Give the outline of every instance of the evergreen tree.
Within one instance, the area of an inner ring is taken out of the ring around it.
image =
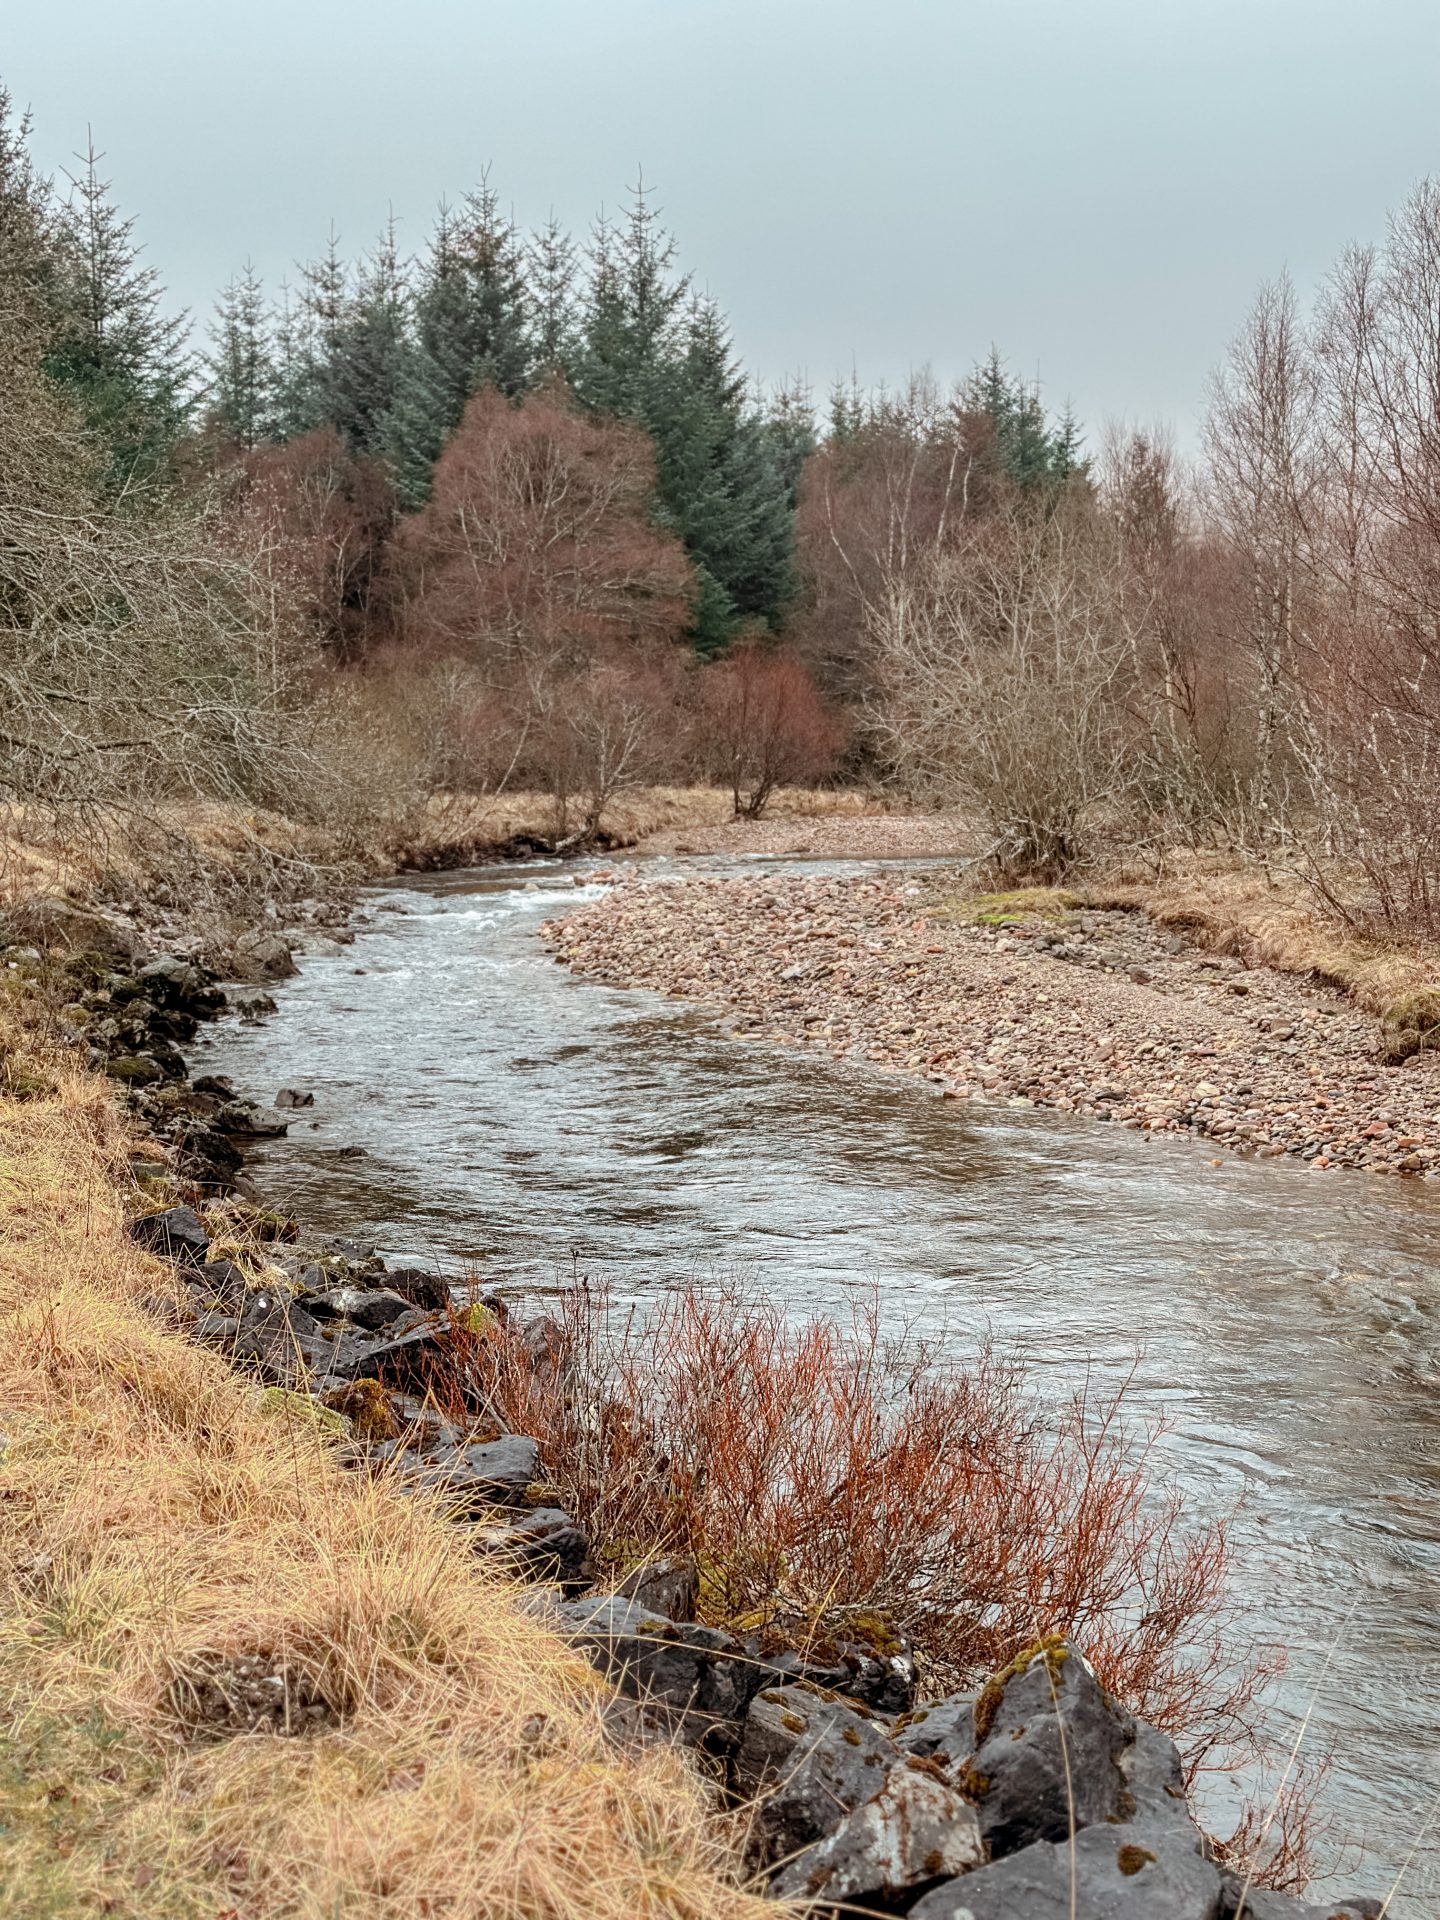
[[[154,268],[142,264],[131,218],[121,218],[110,197],[110,183],[99,176],[100,156],[91,142],[57,221],[56,323],[45,360],[46,373],[73,396],[87,425],[104,450],[108,484],[117,493],[155,480],[164,470],[189,417],[191,366],[187,352],[188,316],[163,313],[163,291]]]
[[[813,398],[807,383],[797,378],[779,388],[762,418],[773,449],[773,454],[786,486],[788,500],[792,509],[796,506],[805,463],[817,447]]]
[[[31,366],[48,334],[56,312],[58,264],[50,230],[50,181],[36,172],[29,150],[30,116],[15,114],[10,93],[0,81],[0,379],[6,378],[19,362]]]
[[[1008,376],[997,348],[989,356],[974,372],[963,389],[962,404],[967,410],[985,417],[990,424],[996,461],[1009,480],[1024,493],[1038,491],[1068,477],[1079,454],[1078,424],[1071,418],[1058,434],[1048,425],[1038,389]]]
[[[393,216],[375,249],[363,265],[336,332],[326,384],[329,409],[327,416],[352,452],[365,456],[385,451],[408,360],[407,315],[408,292],[397,248]]]
[[[1052,440],[1052,472],[1055,479],[1064,483],[1074,479],[1086,480],[1090,474],[1090,461],[1083,453],[1083,434],[1071,404],[1068,401]]]
[[[778,442],[747,405],[745,382],[715,303],[691,297],[689,277],[676,271],[674,246],[640,185],[620,226],[599,223],[592,248],[589,292],[575,364],[576,389],[588,408],[635,420],[649,431],[655,444],[662,518],[683,538],[697,572],[698,590],[692,639],[703,654],[721,650],[743,622],[774,623],[790,591],[793,559],[790,491]]]
[[[385,443],[402,503],[413,509],[427,499],[433,465],[461,421],[467,401],[486,384],[513,398],[526,388],[533,364],[523,246],[513,225],[503,214],[487,181],[465,201],[457,217],[443,206],[413,305],[413,332],[398,368],[395,397],[386,426]]]
[[[683,320],[690,291],[689,276],[675,273],[675,243],[659,224],[659,212],[650,205],[641,181],[622,226],[615,228],[602,217],[596,226],[591,250],[589,294],[575,371],[576,388],[590,408],[651,424],[646,415],[657,409],[659,396],[684,349]]]
[[[339,400],[336,384],[343,330],[349,304],[349,276],[339,251],[338,236],[332,228],[324,255],[304,265],[299,293],[293,303],[287,300],[287,309],[277,329],[281,346],[280,359],[283,370],[279,387],[277,427],[283,438],[297,437],[336,420]]]
[[[209,402],[212,418],[226,439],[249,451],[271,436],[275,425],[276,369],[271,354],[270,323],[266,310],[261,279],[249,260],[222,292],[211,328],[212,349],[206,360],[210,375]]]
[[[870,409],[853,370],[848,384],[838,379],[831,386],[828,404],[828,432],[830,440],[842,446],[852,442],[858,437],[870,416]]]
[[[574,243],[552,215],[544,228],[531,239],[527,260],[533,348],[537,368],[543,373],[568,373],[576,345],[577,317],[574,304],[577,261]]]

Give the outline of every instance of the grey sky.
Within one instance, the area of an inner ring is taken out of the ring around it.
[[[602,201],[614,206],[642,163],[690,264],[728,310],[746,363],[768,379],[802,371],[822,390],[838,372],[894,381],[928,360],[944,378],[965,371],[993,340],[1059,404],[1068,396],[1092,428],[1108,415],[1171,419],[1188,440],[1211,366],[1261,280],[1284,265],[1308,288],[1348,238],[1378,234],[1386,211],[1423,172],[1440,170],[1440,5],[1419,0],[839,0],[411,0],[404,7],[370,0],[66,0],[5,0],[0,70],[19,102],[33,105],[41,163],[64,165],[91,123],[118,192],[178,301],[205,313],[215,289],[248,253],[272,282],[322,245],[333,218],[347,251],[361,251],[394,205],[406,245],[419,245],[441,193],[457,196],[484,168],[523,222],[557,214],[580,231]]]

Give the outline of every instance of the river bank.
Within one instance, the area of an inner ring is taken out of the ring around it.
[[[1152,1136],[1193,1135],[1231,1150],[1298,1158],[1319,1170],[1345,1166],[1401,1174],[1430,1173],[1440,1161],[1440,1054],[1421,1050],[1396,1067],[1383,1064],[1377,1019],[1335,986],[1202,947],[1138,912],[1051,893],[968,899],[961,875],[726,878],[647,883],[632,870],[603,897],[552,921],[546,935],[558,959],[584,979],[649,989],[723,1009],[753,1037],[922,1077],[957,1101],[1027,1103],[1127,1126]]]
[[[442,1281],[217,1193],[176,1206],[187,1163],[157,1164],[114,1104],[118,1080],[139,1119],[158,1095],[134,1076],[78,1072],[49,1032],[41,990],[13,981],[0,1135],[7,1492],[0,1533],[16,1603],[0,1623],[0,1671],[10,1729],[0,1747],[0,1854],[14,1912],[190,1913],[218,1893],[260,1916],[299,1915],[319,1889],[357,1914],[422,1914],[435,1902],[538,1920],[739,1919],[762,1910],[741,1879],[783,1905],[818,1894],[869,1910],[1029,1920],[1037,1893],[1065,1903],[1076,1870],[1085,1900],[1144,1899],[1150,1916],[1247,1915],[1245,1863],[1205,1840],[1187,1808],[1178,1750],[1122,1708],[1060,1640],[1028,1651],[983,1686],[918,1705],[918,1669],[903,1636],[857,1611],[849,1634],[810,1620],[803,1643],[717,1629],[701,1616],[695,1567],[644,1560],[622,1587],[545,1485],[566,1461],[497,1421],[470,1367],[505,1330],[503,1302],[456,1304]],[[231,1141],[282,1127],[220,1081],[189,1081],[176,1044],[221,1010],[221,988],[183,957],[132,953],[87,992],[119,1060],[156,1062],[179,1108]],[[517,1329],[510,1364],[544,1386],[557,1348]],[[1302,1920],[1374,1913],[1364,1900],[1324,1909],[1280,1901],[1273,1911]],[[1081,1798],[1061,1790],[1060,1755],[1085,1766]],[[616,1691],[596,1690],[565,1644],[585,1655]],[[1087,1828],[1072,1870],[1066,1845]]]
[[[223,1200],[202,1209],[203,1258],[198,1267],[187,1268],[182,1254],[178,1273],[183,1296],[182,1311],[196,1318],[189,1329],[213,1337],[223,1358],[240,1360],[248,1378],[270,1382],[258,1390],[282,1395],[314,1392],[318,1400],[345,1391],[350,1383],[326,1380],[338,1357],[347,1365],[352,1356],[367,1364],[387,1345],[414,1341],[407,1352],[397,1356],[404,1365],[415,1350],[428,1344],[443,1347],[449,1328],[445,1316],[432,1309],[415,1313],[418,1302],[404,1298],[405,1278],[374,1262],[363,1248],[317,1247],[314,1237],[301,1231],[293,1238],[275,1236],[276,1222],[272,1217],[257,1245],[246,1245],[247,1235],[235,1232],[235,1223]],[[151,972],[154,963],[134,955],[136,993],[123,986],[117,998],[114,981],[101,987],[110,998],[95,1009],[104,1021],[150,1021],[142,1002],[147,1002],[162,1019],[148,1036],[153,1057],[157,1041],[173,1040],[173,1017],[177,1014],[200,1018],[205,1010],[197,996],[214,992],[211,983],[186,977],[185,962],[159,961],[160,972]],[[534,1539],[536,1570],[553,1567],[552,1555],[562,1546],[574,1553],[574,1527],[568,1533],[549,1524],[557,1517],[535,1509],[526,1489],[525,1497],[506,1520],[512,1546],[521,1544],[517,1532],[550,1529],[548,1538]],[[336,969],[341,977],[372,979],[373,953],[352,956],[350,949],[326,938],[313,949],[317,976]],[[273,1132],[288,1119],[305,1125],[308,1111],[302,1094],[298,1107],[283,1102],[281,1113],[268,1112],[269,1096],[250,1108]],[[232,1089],[213,1085],[200,1090],[203,1099],[220,1102],[221,1110],[214,1117],[221,1132],[228,1132],[238,1115]],[[132,1177],[138,1175],[144,1205],[156,1205],[162,1196],[147,1184],[165,1176],[161,1168],[137,1169],[132,1162]],[[682,1693],[709,1685],[704,1676],[712,1669],[707,1661],[695,1661],[676,1683]],[[384,1326],[362,1329],[369,1339],[356,1339],[351,1311],[357,1308],[368,1316],[388,1316]],[[249,1692],[242,1704],[252,1704],[253,1688],[274,1677],[274,1667],[242,1674]],[[352,1445],[352,1436],[343,1428],[338,1434],[324,1421],[321,1436],[325,1445]],[[597,1641],[591,1632],[592,1657],[611,1667],[609,1634]],[[561,1623],[583,1642],[593,1623],[588,1614]],[[714,1628],[702,1623],[697,1629],[699,1647],[712,1653]],[[337,1423],[354,1421],[345,1399],[340,1406],[323,1409]],[[624,1669],[637,1663],[628,1654],[611,1675],[624,1685]],[[966,1829],[969,1822],[952,1807],[951,1827]],[[740,1714],[735,1731],[743,1746],[748,1736],[743,1730],[748,1718]],[[593,1596],[583,1603],[590,1608],[609,1605],[602,1592],[598,1599]],[[516,878],[522,900],[536,883]],[[367,1030],[367,1047],[380,1039],[380,1030]],[[570,875],[552,872],[552,882],[563,881],[568,890]],[[453,1501],[455,1487],[434,1488]],[[360,1350],[342,1355],[336,1350],[352,1343]],[[828,1729],[831,1734],[850,1723],[842,1719]],[[475,1451],[495,1443],[486,1438],[475,1443]],[[472,946],[465,963],[473,969],[476,957]],[[551,971],[537,953],[534,963],[543,971]],[[434,1464],[421,1454],[421,1464],[428,1473]],[[782,1705],[782,1712],[795,1714],[794,1702]],[[724,1660],[745,1659],[742,1654],[725,1653]],[[369,1297],[334,1299],[349,1292]],[[492,1497],[496,1489],[488,1484],[481,1491]],[[190,1007],[177,1003],[177,995],[189,1000]],[[284,1288],[280,1298],[274,1298],[277,1285]],[[1206,1887],[1213,1893],[1216,1882],[1207,1880]],[[128,1046],[132,1035],[118,1034]],[[769,1738],[784,1740],[771,1728]],[[149,1275],[152,1289],[156,1281],[152,1268]],[[459,1450],[466,1455],[473,1449],[467,1445]],[[578,1571],[572,1558],[570,1573]]]

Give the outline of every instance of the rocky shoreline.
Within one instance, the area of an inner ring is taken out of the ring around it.
[[[736,1031],[770,1043],[819,1049],[834,1058],[917,1075],[956,1100],[1041,1107],[1123,1125],[1153,1136],[1183,1135],[1263,1157],[1293,1156],[1320,1170],[1339,1166],[1416,1176],[1440,1166],[1440,1053],[1421,1051],[1388,1065],[1379,1024],[1341,993],[1322,983],[1194,946],[1133,910],[1003,910],[972,918],[957,910],[942,875],[640,880],[632,873],[601,898],[547,924],[546,937],[558,960],[586,979],[680,996],[727,1012]]]
[[[190,1081],[181,1046],[227,1008],[256,1019],[270,1003],[252,987],[228,988],[186,956],[142,953],[117,935],[106,953],[104,924],[70,925],[70,950],[44,958],[50,992],[63,991],[65,1035],[92,1067],[110,1073],[155,1144],[136,1160],[132,1238],[170,1265],[174,1281],[148,1304],[157,1319],[222,1355],[250,1380],[273,1416],[320,1429],[356,1472],[391,1474],[402,1490],[436,1496],[475,1552],[530,1585],[533,1607],[610,1681],[606,1723],[618,1743],[676,1742],[691,1750],[716,1799],[746,1822],[748,1866],[773,1896],[817,1912],[913,1913],[925,1920],[1142,1920],[1369,1920],[1382,1909],[1364,1899],[1317,1906],[1248,1887],[1192,1819],[1175,1744],[1108,1697],[1076,1649],[1058,1641],[1038,1645],[976,1691],[921,1703],[911,1649],[881,1623],[837,1615],[795,1648],[700,1622],[696,1568],[676,1561],[639,1565],[612,1591],[580,1526],[548,1496],[538,1443],[497,1420],[465,1361],[469,1346],[509,1319],[503,1299],[457,1299],[443,1278],[338,1237],[313,1234],[257,1204],[242,1171],[246,1141],[281,1131],[306,1094],[281,1090],[274,1112],[258,1108],[215,1077]],[[285,1673],[236,1671],[217,1676],[201,1705],[215,1732],[303,1733],[321,1710],[291,1696]],[[526,1328],[518,1344],[536,1370],[556,1364],[552,1322]],[[627,890],[618,903],[632,913],[640,893]]]

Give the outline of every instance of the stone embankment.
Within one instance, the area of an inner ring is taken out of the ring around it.
[[[1154,1135],[1188,1135],[1261,1156],[1292,1155],[1314,1166],[1420,1174],[1440,1165],[1440,1054],[1420,1052],[1398,1067],[1383,1064],[1377,1021],[1326,985],[1196,948],[1132,911],[1085,911],[991,926],[955,916],[935,878],[779,876],[623,884],[546,927],[555,955],[584,978],[649,989],[727,1010],[737,1030],[768,1042],[819,1049],[835,1058],[914,1073],[959,1100],[1032,1105],[1118,1123]]]

